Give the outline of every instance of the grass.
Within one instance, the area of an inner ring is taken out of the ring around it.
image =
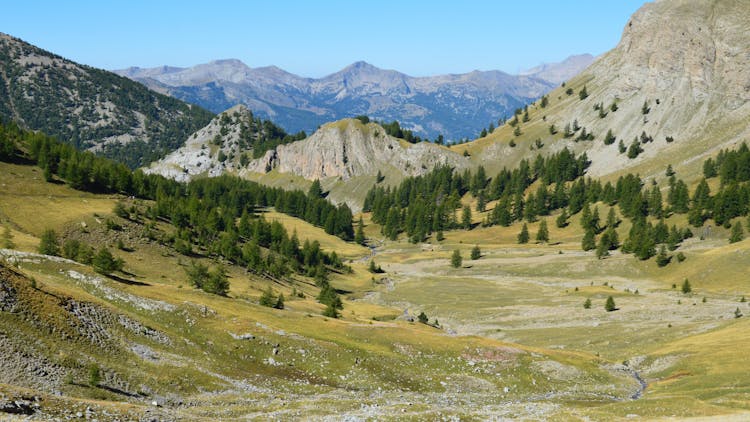
[[[370,250],[326,234],[305,222],[268,210],[266,219],[280,221],[301,238],[317,238],[325,248],[352,260],[353,273],[332,275],[331,284],[344,293],[345,305],[340,321],[320,316],[323,306],[314,300],[317,290],[305,277],[296,276],[292,282],[274,283],[227,264],[232,289],[228,298],[208,294],[189,286],[183,267],[191,260],[156,242],[139,240],[139,225],[110,215],[114,198],[83,194],[36,179],[34,169],[8,167],[19,186],[25,182],[32,197],[47,198],[39,206],[53,206],[55,196],[68,195],[52,228],[107,245],[126,262],[127,278],[143,284],[127,284],[105,277],[98,286],[68,278],[69,269],[95,278],[90,267],[31,259],[19,263],[24,276],[14,280],[38,326],[7,312],[0,315],[4,332],[16,339],[36,339],[17,344],[32,356],[43,356],[84,382],[89,364],[94,361],[108,374],[131,386],[147,385],[157,395],[177,395],[195,404],[190,417],[239,418],[255,413],[317,417],[340,413],[359,414],[363,403],[377,405],[382,417],[431,418],[439,408],[456,417],[486,419],[510,402],[555,404],[539,415],[514,407],[513,417],[610,419],[635,414],[652,417],[730,415],[747,410],[749,387],[736,351],[746,348],[746,318],[735,319],[732,314],[745,290],[741,272],[747,265],[747,240],[730,246],[724,239],[690,240],[683,247],[688,261],[663,268],[619,253],[602,261],[580,250],[579,216],[573,216],[567,229],[554,227],[555,215],[547,217],[552,244],[517,245],[515,239],[521,224],[445,232],[447,240],[416,245],[403,241],[378,243],[374,260],[388,272],[375,275],[366,271]],[[69,342],[48,334],[51,327],[68,332],[78,326],[63,306],[69,299],[99,306],[104,314],[96,320],[116,339],[114,348],[103,349],[81,340]],[[114,407],[124,400],[120,412],[142,411],[137,401],[105,389],[63,384],[64,400]],[[24,229],[33,220],[25,215],[8,213],[2,209],[20,248],[34,248],[35,232]],[[650,383],[644,399],[620,402],[611,397],[629,397],[637,383],[625,372],[607,369],[628,360]],[[170,337],[169,346],[116,324],[121,315]],[[287,298],[284,311],[257,305],[260,293],[269,286]],[[443,330],[401,319],[405,308],[412,316],[424,311],[432,322],[439,320]],[[460,249],[465,257],[463,268],[450,268],[449,257],[454,247]],[[369,238],[380,239],[379,226],[364,214],[365,232]],[[689,277],[695,293],[687,296],[670,286]],[[152,361],[133,353],[132,344],[145,346],[159,358]],[[112,217],[124,227],[121,232],[107,230],[103,221]],[[484,255],[478,260],[467,259],[472,245],[479,244]],[[109,205],[96,211],[79,206],[82,200]],[[604,300],[613,295],[619,311],[605,312]],[[114,250],[117,238],[124,238],[133,251]],[[169,304],[171,312],[147,306],[156,303]],[[231,335],[254,334],[253,340],[236,340]],[[627,235],[627,222],[618,227],[622,241]],[[14,194],[7,180],[1,198]],[[291,297],[291,288],[304,293],[304,298]],[[592,300],[592,309],[582,309],[586,297]],[[29,276],[37,279],[38,289],[31,289]],[[684,216],[675,216],[669,222],[684,223]],[[539,223],[528,224],[533,238]],[[602,219],[609,208],[599,203]],[[16,391],[10,386],[0,386],[0,391]],[[445,407],[444,399],[459,400]],[[237,385],[252,385],[247,392]],[[170,230],[160,223],[156,230]]]

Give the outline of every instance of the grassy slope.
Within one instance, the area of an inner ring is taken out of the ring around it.
[[[256,306],[257,295],[270,283],[230,266],[231,298],[213,296],[188,287],[183,267],[189,260],[156,243],[145,240],[139,225],[110,215],[115,198],[91,195],[43,182],[37,169],[0,163],[0,173],[7,174],[0,192],[1,217],[13,227],[14,238],[20,249],[32,252],[44,227],[100,245],[109,245],[126,263],[127,274],[118,278],[100,278],[86,266],[31,257],[9,260],[19,266],[19,274],[2,278],[12,285],[28,314],[1,313],[4,334],[20,340],[11,347],[27,354],[25,359],[41,359],[57,368],[53,375],[37,381],[65,393],[63,399],[46,398],[43,407],[54,414],[85,404],[115,412],[145,412],[141,405],[153,397],[166,397],[168,408],[177,400],[188,400],[190,417],[237,417],[258,412],[276,412],[276,416],[321,415],[339,411],[357,415],[363,403],[379,406],[379,414],[436,418],[438,413],[480,417],[496,413],[503,402],[536,400],[554,391],[553,401],[584,400],[607,402],[608,395],[623,396],[634,388],[634,381],[624,374],[608,371],[594,355],[509,344],[488,338],[451,336],[432,327],[403,321],[377,322],[400,315],[401,310],[368,302],[346,300],[342,321],[320,317],[321,306],[312,299],[317,290],[298,276],[294,286],[306,294],[305,299],[290,298],[291,285],[272,283],[274,290],[287,296],[287,309],[282,311]],[[311,235],[347,257],[367,256],[367,250],[326,236],[304,222],[271,212],[268,218],[277,218],[303,238]],[[332,283],[349,298],[362,297],[375,288],[363,261],[354,263],[354,274],[333,277]],[[89,324],[63,306],[72,300],[95,307],[97,317]],[[170,339],[165,344],[139,330],[130,331],[116,321],[132,320]],[[105,374],[100,387],[87,386],[87,367],[95,361]],[[545,376],[547,366],[568,368],[575,376],[565,378]],[[107,348],[90,342],[90,331],[109,333]],[[56,323],[66,327],[76,339],[73,343],[50,330]],[[111,217],[123,226],[122,232],[107,231],[102,220]],[[123,239],[133,252],[114,250],[115,239]],[[20,390],[17,386],[0,384],[0,390],[9,395]],[[235,340],[230,334],[253,333],[254,340]],[[84,280],[70,278],[71,271],[84,276]],[[514,414],[522,415],[529,410],[518,406]],[[31,287],[30,277],[36,278],[37,290]],[[117,390],[137,396],[129,399]],[[174,415],[184,411],[170,407]],[[205,395],[202,390],[222,393]],[[279,354],[272,351],[279,344]]]

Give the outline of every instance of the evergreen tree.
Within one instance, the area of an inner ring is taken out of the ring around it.
[[[579,96],[580,100],[583,100],[587,98],[589,94],[588,94],[586,86],[584,85],[582,89],[579,92]]]
[[[39,245],[38,250],[40,254],[56,256],[59,255],[60,249],[58,240],[57,235],[55,231],[51,229],[46,229],[42,234]]]
[[[274,306],[275,309],[284,309],[284,295],[281,293],[280,293],[276,302]]]
[[[663,267],[669,264],[672,258],[672,257],[667,255],[666,250],[666,248],[663,244],[660,248],[659,252],[656,257],[656,262],[659,267]]]
[[[423,324],[427,324],[428,322],[428,318],[426,314],[422,311],[417,317],[419,322]]]
[[[536,237],[536,241],[539,243],[544,243],[549,242],[549,233],[546,220],[542,219],[539,225],[539,228]]]
[[[322,313],[322,315],[327,317],[334,318],[339,318],[340,316],[340,312],[339,314],[338,309],[335,304],[336,303],[330,302]]]
[[[563,228],[567,227],[568,223],[568,217],[566,209],[563,208],[561,214],[557,217],[556,222],[556,226],[559,228]]]
[[[606,145],[610,145],[614,143],[616,139],[616,137],[613,133],[611,129],[610,128],[605,136],[604,141],[605,146]]]
[[[596,248],[596,255],[598,259],[601,259],[607,256],[609,256],[609,249],[608,244],[605,238],[605,235],[602,235],[598,244]]]
[[[463,207],[461,223],[462,227],[466,230],[470,230],[472,226],[472,215],[470,207],[467,205]]]
[[[742,241],[744,238],[744,232],[741,221],[736,221],[732,227],[730,236],[729,241],[730,243],[734,243]]]
[[[355,243],[362,245],[365,245],[365,237],[363,229],[363,220],[361,215],[358,221],[357,227],[354,239]]]
[[[476,245],[472,248],[471,252],[471,256],[470,254],[472,260],[476,260],[480,258],[481,256],[481,250],[479,246],[477,245]]]
[[[451,265],[455,268],[457,268],[461,267],[462,263],[462,257],[459,250],[455,249],[452,254],[451,259]]]
[[[686,278],[683,283],[681,289],[684,294],[688,294],[692,292],[692,288],[688,279]]]
[[[620,154],[621,154],[625,153],[627,149],[625,144],[623,140],[621,138],[618,145],[618,150]]]
[[[582,250],[587,251],[592,250],[596,248],[596,243],[595,234],[592,229],[588,228],[586,230],[582,240]]]
[[[123,264],[117,260],[106,247],[101,249],[100,249],[94,257],[92,263],[95,271],[101,274],[107,275],[115,271],[121,270]]]
[[[528,243],[529,239],[529,235],[528,228],[526,223],[524,223],[522,227],[521,231],[518,235],[517,239],[519,244],[524,244]]]
[[[605,304],[605,309],[607,312],[611,312],[617,310],[614,300],[612,296],[608,296],[608,297]]]
[[[612,206],[609,211],[607,217],[607,227],[610,228],[615,228],[619,225],[619,220],[616,216],[614,208]]]
[[[584,309],[590,309],[592,305],[591,299],[589,298],[587,298],[583,305]]]
[[[308,196],[312,198],[321,198],[323,197],[323,193],[320,181],[317,179],[315,179],[310,187],[308,191]]]
[[[270,286],[265,290],[264,290],[259,299],[259,303],[261,306],[270,307],[274,307],[275,304],[277,300],[276,299],[273,294],[271,287]]]

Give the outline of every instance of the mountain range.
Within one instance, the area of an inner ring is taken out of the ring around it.
[[[187,68],[165,66],[143,69],[136,67],[113,71],[144,84],[152,89],[218,113],[242,103],[259,116],[270,119],[292,132],[303,130],[309,132],[327,122],[357,115],[367,115],[382,122],[396,120],[419,136],[433,138],[441,134],[447,139],[473,138],[490,123],[512,114],[513,110],[539,97],[563,81],[577,74],[594,60],[593,56],[585,54],[571,57],[560,63],[542,65],[518,75],[512,75],[499,71],[485,71],[424,77],[413,77],[394,70],[384,70],[362,61],[354,63],[340,71],[318,79],[297,76],[274,66],[251,68],[237,59],[219,60]]]

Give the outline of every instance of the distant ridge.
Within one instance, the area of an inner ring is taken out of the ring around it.
[[[119,74],[143,83],[153,89],[219,113],[238,104],[244,104],[260,117],[271,119],[290,132],[304,131],[311,132],[324,123],[361,114],[383,121],[397,120],[420,136],[434,139],[439,133],[450,139],[473,138],[491,122],[496,125],[499,118],[512,115],[513,110],[537,98],[559,84],[560,79],[572,77],[594,60],[590,55],[573,56],[562,63],[545,65],[538,70],[531,70],[522,75],[512,75],[499,71],[482,71],[425,77],[413,77],[394,70],[385,70],[363,61],[356,62],[335,73],[317,79],[298,76],[274,66],[251,68],[236,59],[218,60],[186,68],[164,66],[146,69],[134,67],[114,71]]]

